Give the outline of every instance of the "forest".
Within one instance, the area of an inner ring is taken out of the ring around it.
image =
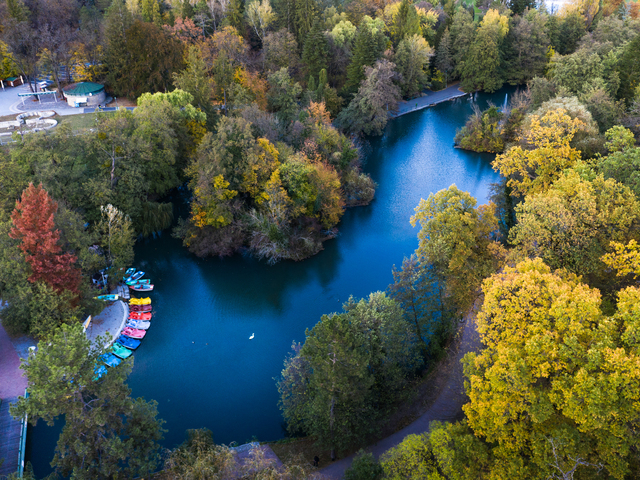
[[[466,403],[461,421],[432,424],[429,432],[410,436],[379,459],[361,451],[344,477],[348,479],[631,479],[640,476],[640,348],[639,327],[640,223],[640,3],[620,0],[574,0],[556,13],[531,0],[443,0],[435,3],[407,0],[8,0],[0,2],[0,69],[2,78],[22,75],[33,90],[37,79],[48,77],[58,89],[82,80],[104,84],[109,95],[137,108],[95,114],[88,129],[78,130],[64,123],[39,134],[14,135],[14,142],[0,146],[0,298],[9,304],[2,311],[2,326],[11,334],[28,334],[41,341],[39,351],[24,368],[31,394],[12,407],[13,414],[51,423],[63,414],[66,419],[52,463],[56,474],[78,478],[227,478],[238,473],[228,446],[216,444],[209,430],[189,430],[184,444],[171,450],[160,449],[164,429],[155,401],[132,397],[126,382],[132,361],[100,380],[93,371],[102,349],[86,340],[79,321],[100,311],[90,279],[99,270],[111,271],[112,282],[133,262],[135,241],[168,229],[199,257],[248,253],[265,262],[300,261],[318,253],[336,235],[345,208],[364,206],[374,199],[377,185],[363,170],[363,144],[383,132],[398,103],[457,82],[464,92],[493,92],[505,85],[518,85],[508,104],[475,111],[454,138],[459,148],[496,154],[491,167],[502,176],[486,206],[453,185],[420,201],[410,222],[420,227],[417,250],[393,271],[393,284],[365,298],[350,298],[339,312],[327,312],[292,350],[277,381],[281,408],[291,438],[310,437],[334,460],[378,440],[376,433],[433,367],[450,353],[463,322],[475,321],[483,349],[464,356]],[[241,478],[317,478],[309,458],[292,458],[278,471],[257,453]],[[188,215],[179,218],[171,199],[178,191],[188,198]]]

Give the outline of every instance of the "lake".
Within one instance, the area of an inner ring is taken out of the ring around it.
[[[371,139],[365,144],[364,169],[380,185],[370,206],[348,209],[340,223],[338,237],[326,242],[322,253],[301,262],[282,262],[273,266],[242,255],[221,259],[216,258],[200,259],[191,254],[166,232],[160,238],[141,242],[136,247],[136,267],[147,272],[156,288],[152,293],[154,320],[142,344],[135,353],[134,369],[129,381],[133,395],[157,400],[160,417],[166,421],[165,447],[172,447],[184,441],[186,428],[210,428],[217,443],[277,440],[285,435],[274,378],[279,376],[293,341],[304,341],[305,329],[312,328],[323,314],[339,311],[349,296],[362,297],[373,291],[384,290],[393,281],[391,270],[416,249],[418,228],[412,228],[409,220],[421,198],[455,184],[485,204],[489,193],[489,185],[500,178],[489,165],[494,155],[472,153],[453,148],[453,137],[472,112],[471,102],[465,97],[391,120],[382,137]],[[38,477],[47,475],[61,424],[51,428],[41,423],[29,428],[27,453]],[[489,100],[501,106],[510,87],[492,95],[478,93],[477,101],[483,109]]]

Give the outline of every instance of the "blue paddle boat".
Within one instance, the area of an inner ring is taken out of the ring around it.
[[[122,361],[121,359],[116,356],[112,353],[106,353],[102,355],[99,358],[104,364],[110,367],[115,367],[119,365]]]
[[[123,346],[131,350],[135,350],[136,349],[140,346],[141,342],[142,341],[138,340],[128,337],[121,335],[122,336],[118,337],[117,342]]]

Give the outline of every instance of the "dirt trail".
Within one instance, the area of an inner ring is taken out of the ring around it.
[[[435,400],[426,412],[408,426],[368,447],[366,451],[371,452],[378,458],[385,452],[402,442],[405,437],[411,434],[419,434],[429,430],[429,425],[433,420],[444,421],[450,421],[462,419],[462,406],[466,401],[463,382],[463,372],[461,360],[466,353],[479,350],[480,344],[479,336],[476,329],[475,312],[467,316],[463,328],[462,337],[457,346],[457,351],[446,360],[444,365],[438,369],[437,377],[432,379],[434,384],[441,384],[441,388]],[[326,479],[338,480],[342,478],[346,469],[351,465],[354,455],[351,455],[335,462],[319,471]]]

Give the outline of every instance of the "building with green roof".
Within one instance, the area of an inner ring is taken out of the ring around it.
[[[83,106],[94,107],[104,103],[106,99],[106,93],[103,85],[91,82],[80,82],[69,86],[64,89],[64,93],[67,99],[68,106],[77,107],[85,107]]]

